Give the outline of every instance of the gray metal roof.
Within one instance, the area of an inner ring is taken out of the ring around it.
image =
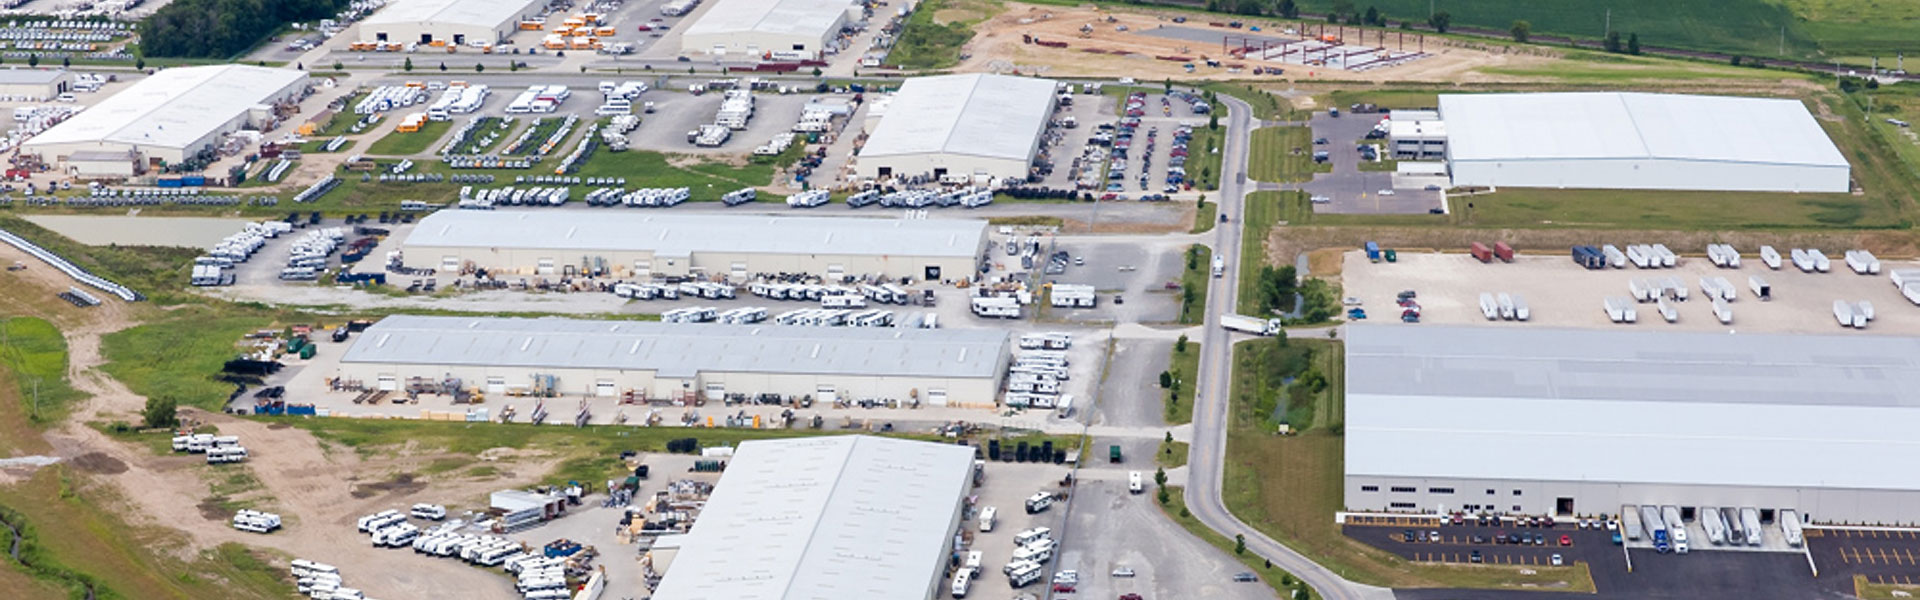
[[[858,155],[863,158],[913,154],[944,153],[1030,161],[1037,139],[1051,115],[1057,83],[1053,80],[990,74],[966,74],[911,78],[905,81],[891,100],[885,114]]]
[[[40,145],[105,142],[180,149],[267,101],[270,97],[307,78],[307,73],[297,70],[231,64],[225,65],[167,68],[137,82],[27,141],[24,145],[32,152]]]
[[[1346,470],[1352,475],[1793,487],[1920,490],[1920,472],[1884,467],[1920,461],[1920,440],[1913,431],[1920,418],[1920,339],[1873,335],[1822,336],[1394,325],[1351,326],[1347,343]]]
[[[856,4],[855,0],[716,0],[715,4],[698,20],[687,28],[685,35],[738,35],[769,34],[803,35],[825,40],[838,31],[843,19]]]
[[[1446,126],[1449,157],[1454,160],[1522,161],[1533,159],[1677,159],[1701,161],[1848,167],[1848,163],[1800,100],[1782,99],[1616,92],[1443,94],[1438,99]]]
[[[493,28],[527,13],[538,0],[399,0],[377,11],[363,20],[362,27],[407,23],[467,25]]]
[[[67,75],[67,71],[60,69],[41,69],[33,68],[23,69],[15,67],[11,68],[0,69],[0,85],[45,84],[50,84]]]
[[[697,252],[875,255],[910,257],[974,257],[979,250],[987,228],[986,220],[834,217],[782,217],[654,212],[590,212],[559,210],[489,211],[442,210],[425,217],[407,236],[405,247],[509,248],[620,251],[651,251],[657,254],[682,256]]]
[[[824,327],[666,323],[655,322],[394,315],[381,320],[361,334],[343,356],[342,363],[373,363],[656,371],[662,377],[690,377],[699,372],[797,373],[830,375],[992,378],[998,373],[1009,335],[1003,330]]]
[[[923,599],[943,574],[954,514],[963,495],[969,490],[974,449],[965,446],[855,435],[742,442],[652,598],[659,600],[748,600]]]

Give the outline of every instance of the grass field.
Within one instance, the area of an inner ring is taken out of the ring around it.
[[[1181,283],[1181,303],[1182,311],[1178,319],[1180,324],[1196,324],[1204,322],[1207,299],[1209,274],[1213,251],[1207,246],[1195,244],[1188,247],[1186,256],[1187,264],[1182,274]]]
[[[1278,192],[1267,191],[1250,193],[1245,196],[1243,206],[1244,214],[1240,216],[1244,230],[1239,257],[1239,277],[1235,308],[1242,313],[1256,306],[1255,289],[1259,267],[1267,264],[1266,241],[1268,234],[1283,217],[1283,199],[1289,196],[1305,196],[1297,192]]]
[[[1162,391],[1164,410],[1164,418],[1169,425],[1183,425],[1191,422],[1192,418],[1194,391],[1198,383],[1197,372],[1200,350],[1200,343],[1188,340],[1184,351],[1177,347],[1172,351],[1168,370],[1176,387]]]
[[[1218,202],[1205,202],[1204,198],[1196,207],[1194,224],[1189,233],[1205,233],[1211,231],[1218,222]]]
[[[72,405],[86,395],[70,386],[66,378],[68,359],[66,342],[61,333],[54,325],[42,319],[29,317],[15,317],[0,320],[0,363],[10,375],[20,403],[20,408],[31,422],[41,424],[58,422]]]
[[[1204,124],[1196,125],[1189,143],[1189,158],[1185,166],[1189,179],[1194,189],[1208,191],[1217,190],[1221,170],[1221,154],[1224,144],[1224,136],[1230,133],[1226,124],[1222,123],[1218,130],[1210,129]]]
[[[1190,443],[1176,441],[1162,441],[1156,452],[1156,464],[1163,468],[1175,468],[1186,465],[1189,459]]]
[[[1453,24],[1505,31],[1515,20],[1527,20],[1536,35],[1566,35],[1595,40],[1605,35],[1610,19],[1612,31],[1637,33],[1644,44],[1776,57],[1785,29],[1785,50],[1790,57],[1812,57],[1828,40],[1815,40],[1788,7],[1807,0],[1736,0],[1663,2],[1656,0],[1565,0],[1558,2],[1537,2],[1526,0],[1446,0],[1437,6],[1451,15]],[[1432,4],[1415,0],[1372,0],[1355,6],[1374,6],[1393,20],[1408,18],[1424,21]],[[1301,0],[1302,10],[1318,14],[1326,11],[1334,0]],[[1869,4],[1862,0],[1834,0],[1865,10]]]
[[[1313,172],[1329,172],[1332,165],[1315,163],[1313,157],[1312,130],[1306,127],[1270,127],[1253,130],[1249,152],[1249,177],[1257,181],[1270,182],[1302,182],[1311,180]]]
[[[106,362],[101,368],[140,396],[171,398],[180,404],[218,412],[234,386],[214,379],[226,361],[235,358],[240,351],[236,344],[243,334],[272,325],[272,319],[252,311],[236,311],[221,307],[195,306],[174,311],[154,321],[103,336],[100,349]]]
[[[83,585],[92,585],[99,599],[285,598],[295,593],[292,585],[262,557],[237,544],[226,544],[182,562],[172,554],[180,542],[164,530],[131,526],[115,510],[124,503],[107,486],[93,482],[62,464],[40,469],[23,483],[0,488],[0,510],[9,522],[23,529],[22,560],[32,567],[10,564],[0,572],[27,572],[40,583],[25,589],[37,595],[8,597],[39,597],[49,586],[66,591],[51,597],[83,598]]]
[[[13,215],[0,215],[0,227],[24,238],[94,273],[147,295],[153,303],[163,305],[178,303],[189,295],[182,292],[190,275],[193,258],[201,253],[201,249],[189,248],[126,246],[86,246]]]
[[[896,44],[888,56],[888,64],[905,69],[922,70],[945,69],[958,64],[961,59],[961,49],[974,35],[973,26],[999,12],[999,2],[992,0],[929,0],[924,2],[909,16]]]
[[[1584,563],[1568,567],[1530,567],[1530,572],[1519,568],[1450,566],[1414,563],[1344,537],[1332,515],[1342,509],[1343,441],[1342,344],[1330,340],[1292,339],[1279,347],[1279,338],[1246,341],[1235,346],[1224,497],[1228,507],[1240,519],[1347,578],[1366,584],[1400,587],[1518,588],[1524,586],[1575,592],[1592,592],[1594,585]],[[1298,395],[1299,381],[1281,391],[1282,380],[1315,369],[1328,376],[1330,385],[1319,393]],[[1303,433],[1282,436],[1274,433],[1281,414],[1297,425],[1311,423]],[[1282,396],[1293,405],[1281,407]]]
[[[367,154],[382,156],[409,156],[425,152],[434,148],[436,143],[451,130],[453,121],[429,121],[416,132],[405,132],[393,131],[367,147]]]

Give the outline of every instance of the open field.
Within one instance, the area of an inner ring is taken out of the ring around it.
[[[1243,235],[1240,253],[1239,274],[1236,306],[1243,314],[1258,304],[1255,296],[1259,269],[1269,261],[1267,241],[1259,232],[1275,235],[1281,230],[1275,227],[1282,217],[1283,196],[1303,195],[1296,192],[1255,192],[1246,195],[1243,202],[1242,225],[1247,234]]]
[[[1314,163],[1312,151],[1319,148],[1313,145],[1311,129],[1304,127],[1269,127],[1253,130],[1249,153],[1248,177],[1256,181],[1269,182],[1301,182],[1310,180],[1313,172],[1330,172],[1331,164]]]
[[[930,0],[922,4],[910,15],[897,43],[887,59],[889,64],[905,69],[921,70],[944,69],[954,66],[962,60],[963,47],[975,34],[973,25],[990,17],[999,11],[999,3],[992,0]]]
[[[1204,324],[1208,290],[1207,280],[1209,275],[1213,252],[1210,248],[1203,245],[1196,244],[1188,247],[1186,256],[1187,264],[1181,276],[1181,314],[1178,322],[1182,324]],[[1191,296],[1186,296],[1190,290]]]
[[[1199,381],[1197,374],[1200,351],[1200,343],[1191,341],[1187,341],[1183,352],[1180,344],[1176,342],[1170,361],[1168,370],[1175,387],[1163,391],[1162,395],[1165,400],[1165,421],[1170,425],[1180,425],[1190,423],[1192,419],[1194,393]]]
[[[72,388],[66,380],[68,362],[66,342],[57,328],[46,320],[30,317],[15,317],[0,320],[0,362],[11,377],[22,408],[33,423],[57,422],[83,394]]]
[[[391,132],[368,146],[366,152],[371,155],[388,156],[408,156],[418,154],[434,148],[435,144],[451,130],[453,121],[429,121],[416,132]]]
[[[1228,508],[1243,521],[1350,579],[1368,584],[1398,587],[1514,588],[1532,586],[1569,591],[1592,591],[1595,585],[1584,567],[1465,568],[1413,563],[1343,536],[1332,515],[1342,509],[1343,441],[1337,388],[1330,386],[1320,393],[1292,399],[1315,405],[1303,412],[1325,416],[1307,433],[1285,436],[1275,434],[1276,398],[1261,399],[1262,379],[1331,368],[1342,360],[1340,343],[1324,340],[1288,339],[1285,347],[1273,348],[1280,338],[1247,341],[1235,346],[1227,455],[1223,493]],[[1284,414],[1302,415],[1298,407],[1288,407]]]
[[[1200,522],[1186,507],[1183,487],[1165,486],[1169,501],[1160,504],[1164,513],[1191,534],[1204,540],[1209,544],[1230,555],[1256,574],[1282,598],[1293,597],[1297,588],[1305,588],[1304,584],[1296,581],[1284,570],[1269,567],[1265,559],[1250,552],[1234,555],[1235,541],[1227,538]]]
[[[102,340],[102,355],[108,361],[102,368],[137,394],[148,397],[172,398],[180,405],[216,411],[224,404],[234,385],[212,379],[226,361],[235,358],[241,350],[236,345],[243,334],[271,325],[273,321],[252,311],[224,310],[218,307],[188,307],[157,320],[104,336]]]

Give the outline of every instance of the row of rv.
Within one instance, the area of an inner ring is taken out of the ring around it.
[[[266,534],[278,529],[282,526],[282,520],[278,514],[242,509],[237,512],[231,520],[232,527],[238,530],[256,533]]]
[[[748,286],[749,292],[755,296],[776,300],[816,300],[825,301],[830,298],[853,296],[878,303],[906,305],[912,302],[914,293],[897,284],[862,285],[857,288],[833,285],[766,283],[753,283]]]
[[[315,600],[366,600],[365,594],[356,589],[343,587],[344,582],[338,569],[333,566],[304,559],[295,559],[291,561],[290,572],[295,580],[298,592]]]
[[[1016,407],[1049,408],[1071,411],[1072,396],[1062,394],[1064,383],[1070,378],[1068,350],[1072,341],[1070,334],[1059,332],[1022,334],[1017,344],[1020,349],[1008,371],[1005,404]]]
[[[210,434],[194,434],[185,436],[177,436],[172,439],[173,451],[205,454],[207,464],[217,464],[243,462],[249,457],[247,450],[241,445],[238,436],[217,436]]]
[[[822,308],[790,311],[773,316],[773,322],[778,325],[817,326],[888,327],[899,324],[912,328],[938,328],[937,315],[933,313],[913,314],[904,324],[896,322],[896,313],[890,310],[874,309],[861,311]],[[669,323],[690,323],[751,324],[767,321],[771,312],[765,307],[740,307],[723,311],[715,307],[698,306],[674,309],[661,313],[661,321]]]
[[[1663,244],[1629,244],[1624,250],[1611,244],[1599,246],[1574,246],[1572,256],[1576,262],[1590,269],[1623,268],[1629,264],[1645,269],[1674,268],[1678,262],[1678,255]],[[1804,272],[1830,272],[1832,261],[1822,250],[1807,248],[1793,248],[1784,256],[1771,246],[1759,246],[1758,256],[1769,269],[1778,270],[1789,262],[1796,268]],[[1881,269],[1880,261],[1868,250],[1849,250],[1844,253],[1844,263],[1857,274],[1878,274]],[[1735,269],[1741,268],[1741,254],[1731,244],[1716,244],[1707,245],[1707,257],[1717,267]]]
[[[1622,507],[1622,527],[1626,540],[1636,540],[1647,537],[1658,552],[1688,553],[1691,546],[1687,527],[1681,507],[1644,505]],[[1761,546],[1764,540],[1761,513],[1754,507],[1699,507],[1694,516],[1712,545]],[[1803,524],[1795,510],[1780,510],[1777,520],[1782,530],[1784,540],[1790,547],[1801,547],[1804,542]]]
[[[706,282],[684,282],[677,284],[633,283],[620,282],[614,285],[611,291],[614,295],[625,298],[645,300],[661,299],[674,300],[683,296],[711,299],[730,299],[735,297],[735,288],[730,285]]]
[[[447,121],[457,114],[468,114],[478,109],[490,94],[490,88],[485,85],[464,85],[447,88],[433,104],[429,105],[427,115],[431,121]]]
[[[509,114],[547,113],[553,112],[570,97],[570,89],[563,85],[547,85],[545,86],[532,86],[518,95],[507,105],[505,112]]]
[[[289,255],[287,267],[282,270],[280,278],[284,280],[314,280],[326,267],[328,259],[344,242],[346,230],[340,226],[307,231],[288,248]]]
[[[425,101],[428,95],[424,87],[401,85],[377,86],[353,106],[355,114],[368,115],[411,106]]]
[[[885,208],[924,208],[934,206],[946,207],[961,206],[967,208],[977,208],[991,204],[993,200],[993,191],[977,188],[965,188],[946,192],[923,189],[909,189],[883,193],[877,190],[870,190],[854,194],[847,198],[848,207],[857,208],[877,204]]]
[[[190,283],[196,286],[209,286],[232,285],[234,277],[227,270],[236,264],[245,262],[265,244],[267,240],[292,231],[293,224],[283,221],[266,221],[255,223],[248,223],[243,230],[225,238],[211,247],[206,255],[196,258]]]
[[[1016,548],[1013,558],[1003,569],[1003,574],[1007,576],[1012,587],[1019,588],[1039,581],[1043,576],[1046,562],[1050,560],[1057,546],[1051,535],[1050,528],[1037,527],[1016,534],[1014,540]],[[962,567],[955,572],[951,581],[950,591],[954,598],[965,598],[970,592],[974,583],[979,579],[983,568],[983,551],[969,551]],[[982,531],[990,531],[994,520],[992,506],[981,511],[980,524]]]

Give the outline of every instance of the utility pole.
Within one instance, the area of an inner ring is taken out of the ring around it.
[[[1610,26],[1610,21],[1611,9],[1607,8],[1605,14],[1605,22],[1603,36],[1610,35],[1611,31]]]
[[[1784,57],[1784,40],[1785,28],[1783,24],[1780,30],[1778,56]]]

